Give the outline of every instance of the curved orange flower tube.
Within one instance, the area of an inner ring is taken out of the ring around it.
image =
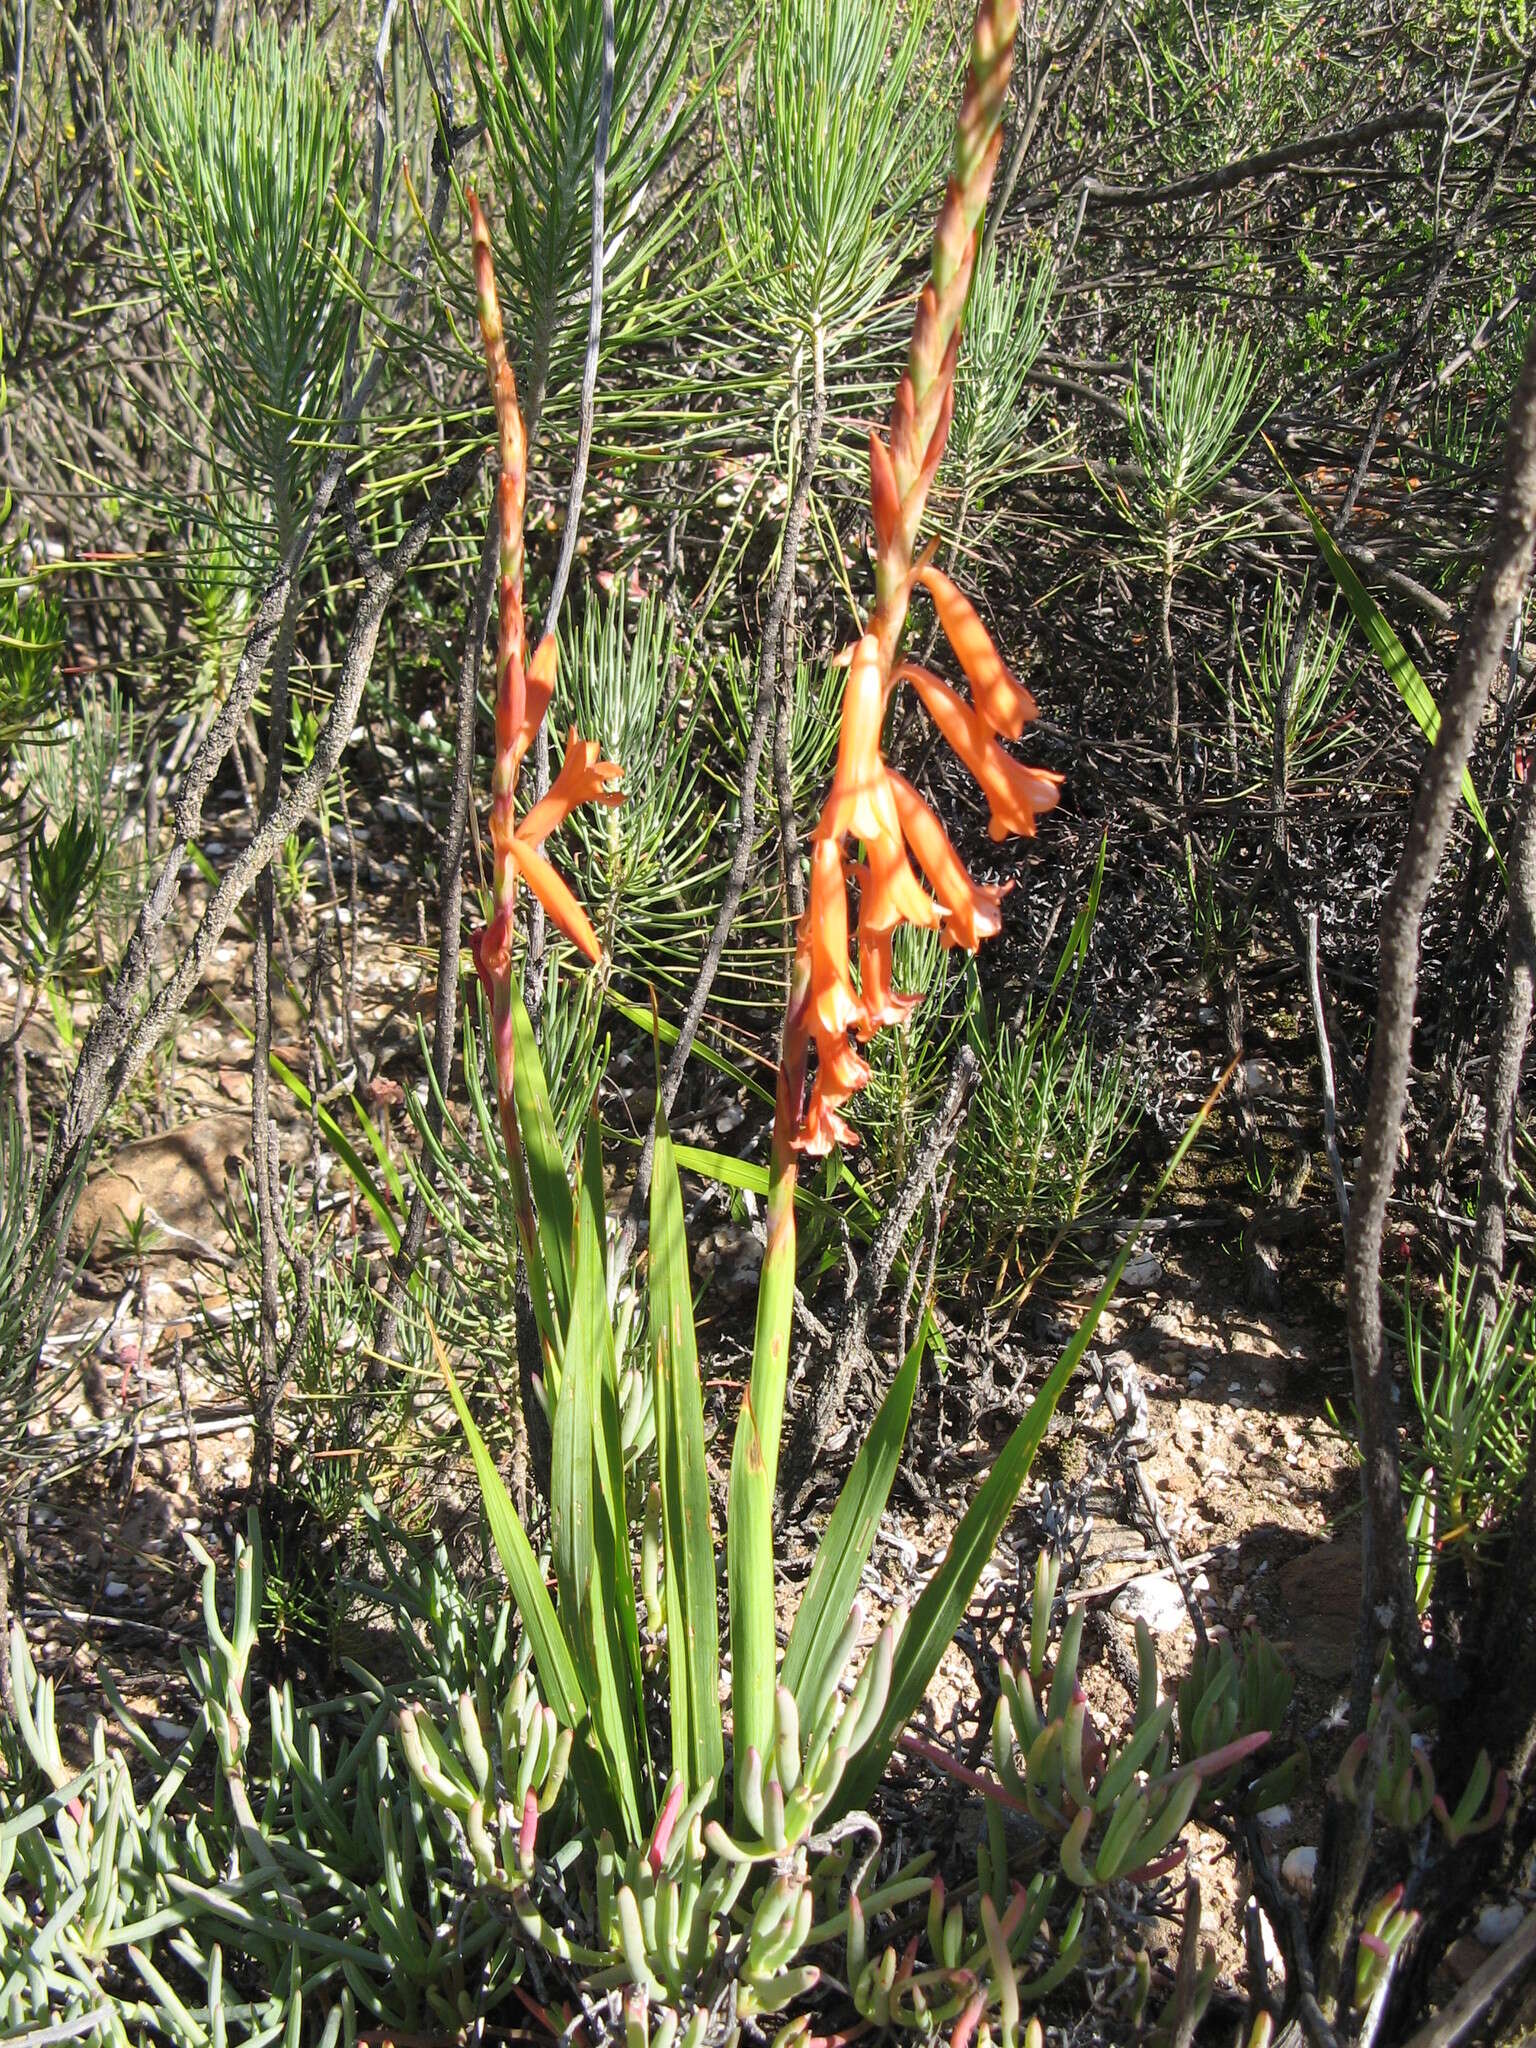
[[[902,664],[896,677],[909,681],[942,734],[982,788],[991,809],[990,836],[999,841],[1009,836],[1034,836],[1036,816],[1055,807],[1063,778],[1051,772],[1029,767],[1006,752],[983,717],[943,681],[915,664]]]

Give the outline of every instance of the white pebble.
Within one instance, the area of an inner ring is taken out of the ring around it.
[[[1480,1914],[1475,1927],[1476,1939],[1485,1946],[1491,1948],[1499,1947],[1515,1933],[1525,1918],[1524,1909],[1514,1901],[1500,1906],[1486,1906]]]
[[[1282,1803],[1263,1810],[1256,1816],[1260,1825],[1272,1831],[1281,1829],[1290,1825],[1292,1818],[1291,1810],[1288,1805]]]
[[[1185,1622],[1186,1612],[1183,1599],[1177,1587],[1170,1579],[1156,1575],[1148,1575],[1131,1581],[1123,1587],[1112,1603],[1110,1612],[1121,1621],[1133,1624],[1140,1618],[1154,1635],[1166,1634],[1180,1627]]]
[[[1285,1858],[1281,1867],[1282,1880],[1303,1899],[1310,1899],[1314,1887],[1318,1854],[1315,1846],[1300,1846],[1291,1850]]]
[[[1267,1915],[1259,1907],[1258,1914],[1259,1930],[1262,1948],[1265,1960],[1270,1969],[1280,1971],[1284,1965],[1283,1952]]]

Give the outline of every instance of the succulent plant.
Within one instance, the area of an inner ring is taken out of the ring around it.
[[[326,2015],[321,2048],[355,2040],[360,2020],[396,2029],[461,2027],[495,2011],[523,1971],[522,1934],[464,1889],[457,1855],[434,1856],[424,1803],[387,1739],[397,1704],[365,1674],[347,1698],[300,1707],[287,1684],[266,1688],[266,1728],[257,1730],[250,1694],[261,1605],[261,1549],[254,1524],[235,1552],[233,1597],[222,1619],[215,1565],[201,1548],[206,1643],[188,1660],[198,1711],[169,1759],[107,1688],[129,1752],[109,1741],[104,1719],[90,1730],[88,1762],[74,1771],[60,1747],[53,1682],[37,1672],[19,1626],[8,1644],[16,1718],[0,1732],[0,2027],[29,2028],[41,2014],[73,2031],[89,2017],[114,2044],[147,2035],[185,2045],[299,2038],[305,2012]],[[507,1731],[520,1756],[543,1739],[544,1721],[530,1713]],[[212,1790],[200,1790],[199,1762],[211,1748],[216,1765]]]
[[[1268,1727],[1247,1729],[1174,1765],[1174,1727],[1179,1701],[1161,1697],[1155,1648],[1144,1622],[1137,1625],[1139,1692],[1133,1724],[1123,1741],[1108,1741],[1095,1723],[1077,1675],[1085,1612],[1080,1608],[1068,1617],[1054,1661],[1047,1671],[1047,1651],[1060,1568],[1058,1559],[1043,1550],[1035,1572],[1029,1653],[1026,1662],[999,1670],[1000,1695],[993,1717],[991,1753],[1007,1802],[1028,1815],[1056,1844],[1060,1868],[1070,1884],[1088,1892],[1128,1877],[1146,1878],[1175,1867],[1183,1855],[1176,1842],[1206,1785],[1225,1777],[1270,1742]],[[1221,1688],[1210,1712],[1202,1712],[1203,1693],[1191,1703],[1190,1723],[1201,1727],[1220,1719],[1220,1700],[1230,1688],[1231,1676],[1216,1673],[1212,1682]]]
[[[1495,1771],[1486,1751],[1479,1752],[1463,1794],[1453,1811],[1438,1790],[1428,1741],[1419,1730],[1388,1665],[1374,1693],[1365,1729],[1352,1740],[1340,1761],[1333,1783],[1338,1796],[1356,1806],[1364,1794],[1363,1777],[1373,1755],[1378,1758],[1374,1788],[1375,1813],[1390,1825],[1407,1833],[1417,1830],[1432,1815],[1441,1825],[1451,1848],[1500,1824],[1509,1800],[1508,1772]]]
[[[1421,1915],[1401,1905],[1405,1887],[1398,1883],[1374,1901],[1364,1915],[1359,1929],[1354,2000],[1357,2009],[1367,2007],[1386,1985],[1400,1952],[1418,1925]]]
[[[1177,1693],[1179,1744],[1185,1756],[1208,1754],[1262,1729],[1272,1733],[1284,1726],[1294,1690],[1294,1680],[1275,1649],[1256,1628],[1245,1632],[1240,1650],[1226,1637],[1198,1647]],[[1239,1799],[1244,1812],[1258,1812],[1292,1796],[1305,1784],[1310,1769],[1307,1751],[1300,1746],[1254,1779],[1245,1758],[1213,1777],[1206,1777],[1199,1805],[1205,1810],[1219,1801]]]

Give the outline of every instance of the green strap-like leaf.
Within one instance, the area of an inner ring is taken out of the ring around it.
[[[552,1429],[551,1521],[553,1554],[567,1639],[572,1641],[597,1740],[624,1818],[626,1842],[637,1843],[641,1837],[638,1743],[643,1708],[639,1688],[637,1624],[626,1631],[622,1617],[625,1592],[633,1618],[634,1594],[623,1509],[622,1477],[615,1497],[611,1451],[616,1450],[617,1405],[607,1384],[614,1378],[605,1282],[605,1254],[602,1226],[583,1184],[576,1240],[570,1322]]]
[[[571,1765],[586,1821],[596,1830],[606,1827],[617,1836],[624,1829],[619,1807],[592,1742],[590,1721],[575,1658],[549,1594],[538,1560],[434,1329],[431,1334],[435,1356],[471,1451],[491,1534],[507,1578],[509,1590],[528,1636],[541,1690],[561,1723],[575,1730]]]
[[[885,1711],[842,1782],[829,1819],[869,1803],[900,1736],[924,1696],[1017,1499],[1060,1398],[1083,1355],[1131,1257],[1139,1231],[1132,1231],[1123,1243],[1103,1285],[1045,1383],[1014,1430],[956,1529],[944,1560],[920,1596],[898,1643]],[[1231,1077],[1230,1066],[1187,1129],[1140,1215],[1144,1224]]]
[[[658,1103],[651,1197],[650,1262],[650,1345],[664,1544],[665,1597],[674,1768],[683,1771],[689,1797],[709,1778],[718,1783],[723,1769],[723,1738],[718,1693],[718,1650],[715,1583],[715,1541],[710,1510],[702,1405],[681,1190],[666,1115]]]
[[[1435,745],[1440,729],[1440,714],[1434,697],[1392,626],[1336,542],[1329,529],[1300,488],[1281,465],[1309,523],[1315,539],[1352,612],[1429,746]],[[1462,793],[1472,818],[1486,840],[1503,879],[1508,880],[1504,862],[1496,844],[1468,767],[1462,775]]]
[[[637,1771],[643,1764],[648,1794],[644,1809],[654,1809],[651,1757],[645,1712],[641,1645],[627,1502],[617,1359],[607,1293],[606,1211],[599,1124],[595,1111],[589,1116],[579,1180],[584,1230],[591,1218],[590,1242],[597,1250],[593,1274],[596,1290],[594,1309],[601,1306],[598,1353],[599,1377],[594,1417],[596,1428],[594,1454],[598,1483],[598,1555],[607,1561],[607,1581],[613,1591],[612,1608],[616,1630],[616,1663],[626,1672],[631,1699],[630,1727],[638,1747],[634,1760]]]
[[[727,1566],[732,1660],[733,1754],[738,1788],[750,1748],[765,1760],[771,1755],[775,1724],[776,1637],[775,1626],[775,1580],[772,1521],[773,1499],[750,1393],[744,1396],[738,1416],[730,1478],[727,1526]]]
[[[574,1209],[559,1135],[531,1021],[520,995],[514,993],[512,1005],[514,1040],[514,1091],[518,1122],[537,1221],[539,1249],[562,1337],[569,1321],[571,1292],[571,1247],[574,1229]]]
[[[663,1044],[674,1045],[679,1037],[678,1027],[655,1014],[654,1010],[632,1002],[610,986],[605,992],[605,1001],[628,1022],[642,1032],[655,1035]],[[767,1104],[773,1102],[773,1091],[754,1075],[700,1038],[693,1046],[691,1054]]]
[[[845,1628],[900,1461],[921,1364],[927,1348],[929,1324],[926,1313],[901,1369],[886,1396],[846,1480],[823,1537],[793,1625],[780,1679],[791,1692],[804,1719],[809,1701],[825,1698],[837,1675],[828,1668]]]

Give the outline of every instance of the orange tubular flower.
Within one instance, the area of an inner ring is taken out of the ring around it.
[[[981,786],[991,808],[990,837],[999,841],[1011,835],[1034,836],[1036,815],[1055,807],[1063,778],[1051,772],[1028,767],[1003,750],[985,721],[946,684],[916,664],[902,664],[897,675],[911,682],[941,733]]]
[[[843,859],[835,839],[822,837],[813,844],[810,896],[800,929],[800,945],[808,952],[810,964],[810,1027],[819,1047],[844,1038],[860,1014],[859,999],[853,987],[849,963],[846,882]]]
[[[911,869],[899,830],[894,838],[871,841],[868,847],[867,879],[861,892],[860,931],[892,931],[902,923],[930,929],[939,928],[944,910],[925,893]]]
[[[895,992],[891,985],[893,973],[892,947],[893,929],[876,930],[865,927],[861,922],[859,933],[859,961],[863,1014],[858,1025],[858,1036],[866,1043],[883,1027],[903,1025],[919,1001],[918,997]]]
[[[545,635],[528,666],[525,682],[524,716],[515,733],[511,753],[513,774],[532,746],[552,699],[557,670],[558,646],[552,635]]]
[[[998,935],[1002,926],[1001,906],[1005,888],[975,883],[962,864],[939,819],[905,779],[893,771],[890,778],[906,841],[946,911],[941,936],[943,945],[975,952],[983,940]]]
[[[988,800],[992,838],[1033,835],[1037,817],[1057,803],[1062,777],[1018,761],[999,742],[1018,739],[1036,712],[1035,701],[1000,656],[977,612],[949,577],[915,554],[917,534],[952,420],[960,322],[974,269],[978,227],[1000,149],[1000,124],[1019,12],[1018,0],[979,0],[952,171],[934,235],[930,275],[919,297],[906,367],[897,384],[886,434],[870,436],[870,503],[875,542],[876,603],[849,661],[835,774],[814,834],[809,902],[798,931],[781,1069],[779,1146],[814,1157],[855,1138],[839,1111],[868,1078],[868,1068],[847,1041],[851,1029],[864,1041],[909,1015],[914,999],[892,989],[893,934],[901,924],[940,930],[944,945],[972,950],[1001,929],[1002,888],[973,882],[929,805],[882,758],[880,739],[891,691],[906,679]],[[942,629],[972,690],[970,704],[938,677],[897,661],[913,584],[919,580],[932,596]],[[862,848],[858,942],[860,992],[854,993],[848,957],[847,879],[856,841]],[[807,1101],[800,1103],[808,1051],[814,1045],[817,1066]],[[935,894],[925,892],[908,860],[911,853]]]
[[[896,837],[900,833],[879,744],[888,693],[888,677],[876,635],[867,633],[854,651],[845,688],[838,755],[833,781],[817,835],[836,839],[849,834],[868,843]]]
[[[622,794],[608,786],[624,773],[619,764],[601,759],[599,743],[580,739],[573,726],[568,734],[564,759],[557,778],[547,794],[527,813],[516,829],[516,837],[538,850],[550,834],[580,805],[592,801],[609,807],[622,803]]]
[[[1014,741],[1021,736],[1025,723],[1037,717],[1038,708],[1032,696],[1002,660],[973,605],[947,576],[927,563],[919,566],[914,575],[932,595],[942,628],[972,688],[977,711],[993,730]]]
[[[538,849],[518,834],[511,844],[512,859],[517,871],[558,929],[596,965],[602,959],[602,948],[589,919],[567,884]]]

